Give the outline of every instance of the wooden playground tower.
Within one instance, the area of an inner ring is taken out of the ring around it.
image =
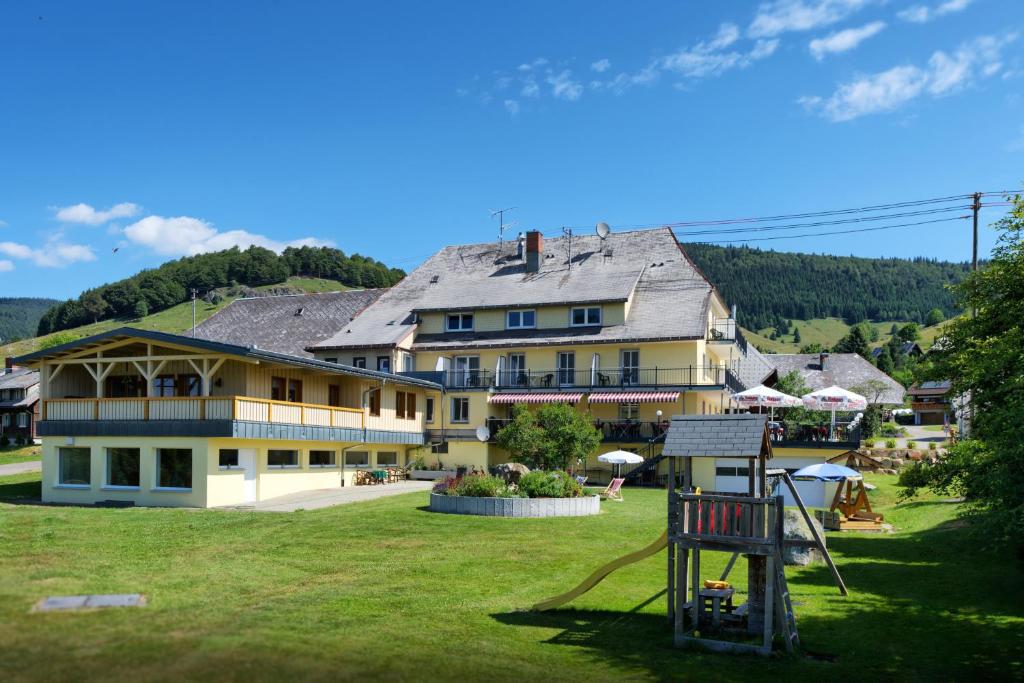
[[[664,449],[669,465],[667,590],[668,614],[676,645],[696,646],[715,651],[769,654],[778,635],[789,652],[800,645],[795,616],[784,571],[783,552],[786,545],[808,545],[820,549],[844,596],[847,591],[788,474],[783,470],[769,470],[766,463],[772,456],[765,415],[683,415],[673,418]],[[746,458],[748,463],[748,493],[704,493],[693,487],[693,471],[695,458]],[[701,558],[703,552],[724,552],[732,555],[720,580],[724,582],[741,556],[747,560],[748,599],[744,605],[733,606],[733,588],[706,586],[701,574]],[[785,540],[783,496],[768,497],[769,478],[778,477],[791,488],[815,541]]]

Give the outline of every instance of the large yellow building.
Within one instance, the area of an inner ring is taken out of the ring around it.
[[[662,434],[673,414],[716,414],[730,409],[729,394],[759,382],[772,369],[743,341],[729,307],[667,229],[546,240],[534,231],[515,241],[443,248],[334,335],[307,348],[317,359],[372,368],[394,368],[443,385],[443,391],[428,393],[425,417],[429,447],[422,450],[426,460],[446,466],[485,469],[510,459],[493,441],[516,403],[566,402],[590,414],[604,436],[603,448],[583,467],[597,481],[609,471],[595,459],[602,451],[632,449],[652,461],[633,475],[656,476]]]

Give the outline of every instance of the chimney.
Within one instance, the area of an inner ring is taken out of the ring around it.
[[[828,369],[829,352],[823,352],[819,354],[819,358],[820,370],[823,371],[829,370]]]
[[[526,273],[533,273],[539,272],[541,263],[543,259],[543,237],[539,231],[534,230],[526,233]]]

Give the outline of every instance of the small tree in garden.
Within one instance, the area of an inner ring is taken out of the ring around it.
[[[881,408],[878,402],[889,386],[883,381],[876,379],[870,379],[857,386],[851,387],[851,391],[865,396],[869,404],[864,413],[862,424],[862,431],[865,437],[875,436],[879,433],[882,422]]]
[[[147,301],[144,299],[139,299],[136,303],[134,309],[135,314],[136,318],[140,319],[145,317],[149,315],[149,307]]]
[[[601,442],[601,432],[594,427],[590,416],[579,413],[569,404],[554,403],[542,405],[534,414],[522,403],[515,406],[513,420],[498,432],[496,439],[499,446],[509,451],[514,461],[524,463],[530,467],[551,470],[566,470],[569,465],[592,454]]]

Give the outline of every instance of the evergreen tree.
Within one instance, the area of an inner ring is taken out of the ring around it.
[[[844,337],[834,346],[833,351],[837,353],[856,353],[869,360],[870,360],[870,351],[867,339],[864,334],[862,326],[851,326],[849,333]]]
[[[883,346],[880,352],[876,362],[878,369],[883,372],[891,375],[895,368],[894,361],[889,346]]]
[[[794,326],[793,335],[793,343],[798,344],[801,342],[801,337],[800,332],[798,327]]]

